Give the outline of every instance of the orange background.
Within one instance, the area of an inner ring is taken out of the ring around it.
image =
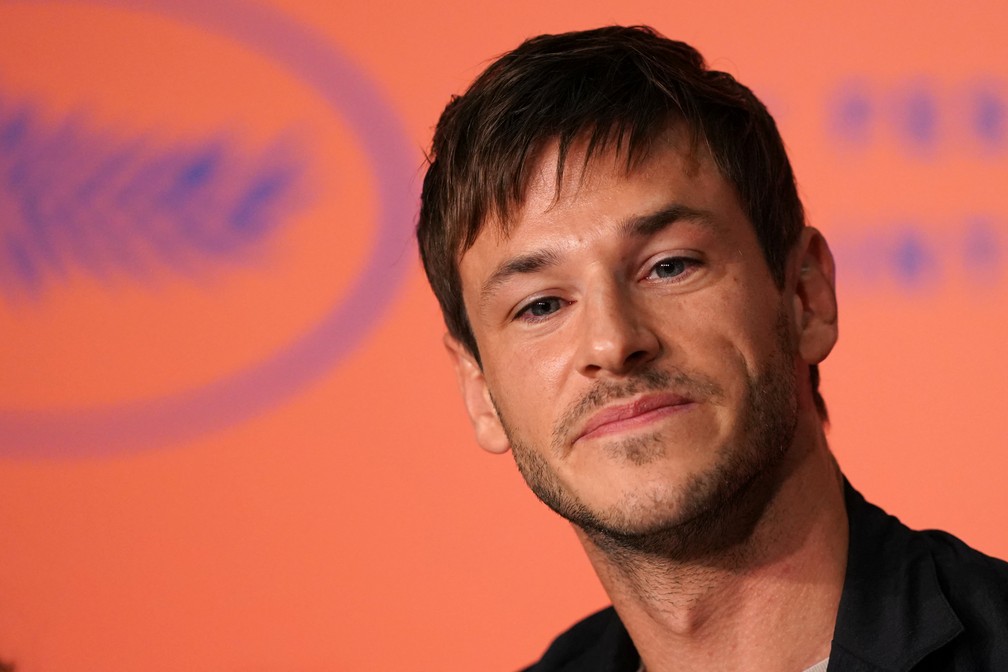
[[[474,444],[440,341],[441,320],[407,238],[430,132],[443,105],[497,55],[528,36],[614,23],[646,23],[697,46],[713,65],[751,85],[775,113],[790,150],[811,223],[823,229],[838,255],[842,340],[822,369],[834,451],[854,486],[912,526],[946,528],[987,553],[1008,557],[1005,414],[1008,409],[1008,45],[1001,3],[848,2],[842,10],[806,3],[509,2],[340,3],[290,0],[261,5],[234,3],[223,23],[192,21],[192,2],[9,2],[0,3],[0,127],[22,109],[52,138],[68,123],[81,134],[141,143],[152,156],[221,136],[227,140],[236,181],[262,160],[290,155],[303,171],[271,230],[226,255],[165,262],[154,249],[103,276],[70,257],[59,272],[51,263],[41,287],[29,292],[0,264],[0,433],[0,645],[0,657],[25,672],[72,670],[507,670],[531,661],[557,632],[606,601],[570,531],[527,492],[509,459],[483,455]],[[47,433],[46,421],[184,395],[252,370],[313,329],[348,292],[372,258],[387,279],[371,288],[391,301],[361,309],[376,319],[349,351],[305,360],[310,373],[294,384],[264,386],[260,401],[196,422],[136,423],[135,434]],[[354,65],[394,118],[404,172],[375,161],[361,134],[384,133],[383,121],[352,121],[317,85],[261,44],[244,43],[232,30],[265,16],[277,17],[271,39],[292,47],[283,26],[300,26]],[[17,184],[0,181],[0,238],[21,231]],[[143,215],[104,204],[95,230],[121,233],[144,224]],[[378,222],[393,204],[402,212],[397,246],[376,247]],[[63,182],[57,180],[37,192],[57,203]],[[13,174],[14,157],[0,154],[0,180]]]

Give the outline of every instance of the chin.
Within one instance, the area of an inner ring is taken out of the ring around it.
[[[780,466],[785,452],[782,448],[751,450],[735,444],[711,450],[720,456],[716,462],[696,469],[687,477],[671,475],[687,472],[685,465],[658,465],[662,456],[643,448],[637,454],[624,443],[619,452],[622,457],[647,456],[647,460],[624,459],[619,482],[607,478],[606,488],[580,489],[574,484],[561,484],[556,473],[537,452],[515,445],[513,452],[518,467],[530,488],[547,506],[579,528],[599,547],[614,553],[630,551],[686,559],[712,554],[743,542],[751,533],[776,490]]]
[[[628,493],[620,503],[594,515],[571,520],[597,545],[612,552],[627,551],[657,555],[668,559],[692,560],[724,553],[734,547],[744,544],[750,537],[776,491],[778,483],[776,461],[744,474],[736,472],[730,476],[723,471],[715,471],[695,476],[682,485],[653,488],[649,491]]]

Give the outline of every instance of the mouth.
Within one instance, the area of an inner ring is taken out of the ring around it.
[[[695,402],[687,397],[671,393],[646,395],[627,404],[606,407],[593,414],[584,425],[576,437],[575,442],[640,428],[695,406]]]

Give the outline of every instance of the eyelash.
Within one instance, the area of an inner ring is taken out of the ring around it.
[[[676,281],[683,276],[690,274],[694,270],[701,265],[701,261],[690,257],[674,256],[670,256],[661,258],[651,266],[648,273],[645,277],[650,280],[652,275],[662,265],[673,263],[683,266],[682,270],[674,275],[669,277],[660,277],[654,279],[661,280],[671,280]]]
[[[532,323],[540,322],[548,318],[557,311],[553,310],[544,315],[532,315],[531,312],[535,307],[542,304],[554,302],[560,304],[565,304],[569,303],[558,297],[550,296],[545,296],[533,300],[524,305],[515,315],[514,319]]]

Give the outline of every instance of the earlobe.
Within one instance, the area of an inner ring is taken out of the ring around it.
[[[493,453],[506,453],[510,448],[510,443],[491,399],[483,372],[473,356],[461,343],[447,333],[444,337],[444,344],[452,360],[461,393],[479,444],[483,449]]]
[[[838,335],[838,317],[835,287],[835,271],[833,257],[822,234],[812,227],[805,227],[796,249],[797,257],[794,301],[799,353],[804,361],[811,365],[823,361],[835,345]]]

